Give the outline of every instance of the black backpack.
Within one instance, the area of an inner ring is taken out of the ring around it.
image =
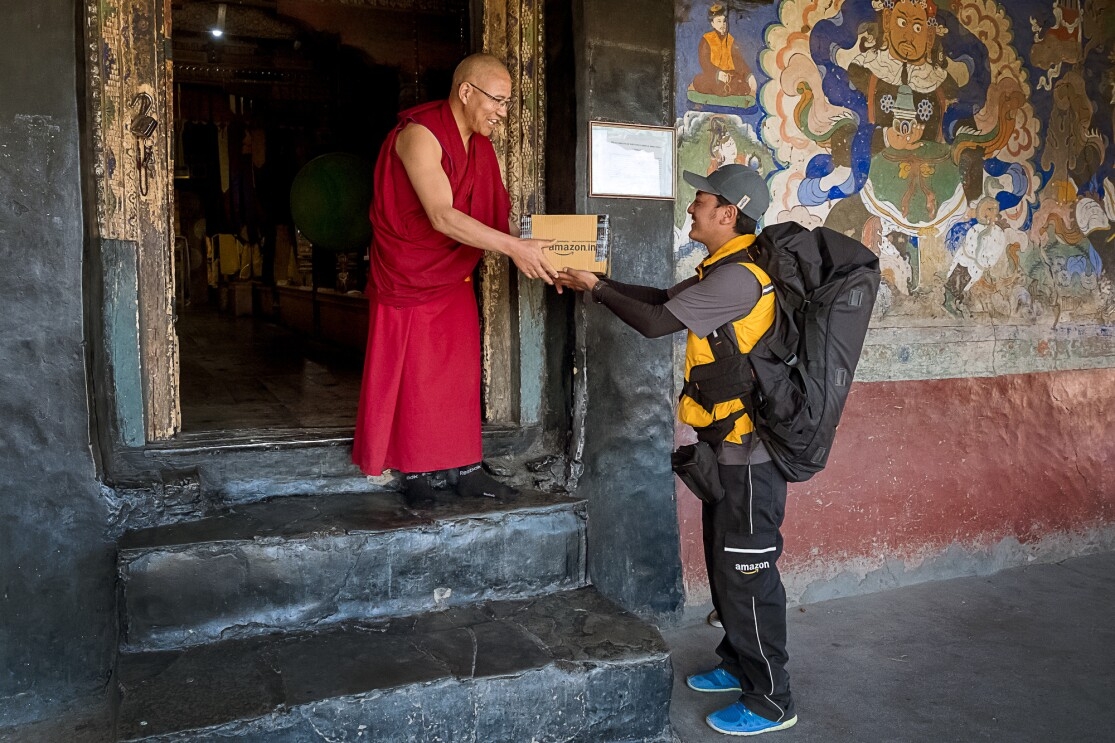
[[[713,404],[738,397],[744,401],[744,411],[697,431],[699,439],[717,448],[744,412],[751,416],[755,430],[788,482],[804,482],[825,466],[866,335],[880,279],[878,257],[859,242],[825,227],[810,230],[790,221],[765,228],[748,251],[750,259],[770,276],[776,296],[776,317],[771,327],[747,354],[739,354],[732,322],[725,324],[707,338],[716,361],[692,369],[684,392],[711,410]]]

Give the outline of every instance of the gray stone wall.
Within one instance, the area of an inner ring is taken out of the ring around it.
[[[675,612],[683,601],[674,479],[669,463],[674,438],[671,339],[645,339],[601,307],[585,301],[578,307],[577,332],[579,347],[577,401],[583,411],[583,472],[579,492],[589,498],[589,568],[592,581],[601,591],[630,610],[658,616]],[[673,264],[672,201],[587,198],[588,122],[595,120],[663,126],[672,126],[673,43],[673,3],[666,0],[586,0],[574,6],[577,112],[577,211],[610,214],[613,239],[612,276],[621,282],[664,287],[671,283]]]
[[[19,739],[74,740],[93,734],[94,725],[79,733],[74,730],[104,706],[115,644],[113,550],[105,538],[106,517],[95,474],[89,431],[90,421],[85,369],[83,291],[83,228],[80,165],[77,11],[72,0],[42,0],[0,4],[0,26],[10,31],[0,49],[5,92],[0,97],[0,309],[0,543],[0,740],[6,727],[23,726]]]

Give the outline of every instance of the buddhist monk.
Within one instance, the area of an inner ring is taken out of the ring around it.
[[[471,276],[485,250],[508,256],[526,277],[552,283],[556,272],[542,253],[548,241],[521,239],[511,234],[509,198],[490,137],[503,122],[513,101],[511,78],[505,66],[492,55],[475,54],[463,59],[454,72],[450,97],[400,112],[398,124],[383,143],[374,171],[374,198],[369,212],[374,231],[371,250],[369,334],[352,460],[367,474],[378,475],[388,468],[403,473],[403,495],[410,506],[426,505],[434,501],[433,473],[446,470],[459,495],[510,498],[518,491],[492,478],[482,466],[481,413],[481,357],[478,310]]]

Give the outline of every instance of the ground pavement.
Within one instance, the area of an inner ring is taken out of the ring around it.
[[[989,576],[937,581],[859,597],[838,599],[789,609],[789,670],[800,722],[793,728],[759,736],[766,743],[931,743],[991,741],[1009,743],[1107,743],[1115,741],[1115,553],[1103,553],[1059,562],[1015,568]],[[734,701],[732,694],[698,694],[685,688],[685,676],[715,666],[715,646],[722,633],[696,620],[663,633],[671,651],[675,672],[671,719],[678,738],[685,743],[737,740],[711,731],[703,716]]]

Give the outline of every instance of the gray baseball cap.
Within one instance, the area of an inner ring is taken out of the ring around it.
[[[742,213],[756,221],[760,220],[770,204],[770,196],[765,180],[758,172],[744,165],[733,163],[724,165],[706,176],[701,176],[690,171],[683,171],[685,181],[699,190],[721,196],[739,208]]]

